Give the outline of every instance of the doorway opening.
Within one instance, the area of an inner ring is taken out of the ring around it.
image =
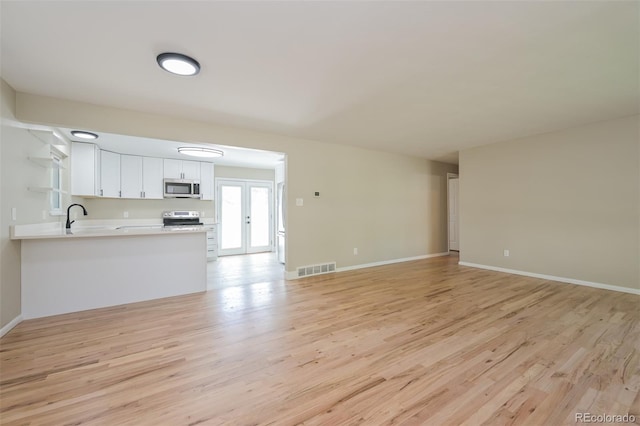
[[[268,252],[274,251],[273,182],[269,181],[234,179],[216,179],[217,216],[220,224],[219,249],[219,255],[221,256]]]
[[[447,173],[447,192],[448,242],[448,250],[451,251],[459,252],[460,248],[459,235],[459,178],[458,174],[451,173]]]

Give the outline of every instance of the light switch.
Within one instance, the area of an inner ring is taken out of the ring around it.
[[[296,198],[296,206],[303,206],[303,198]]]

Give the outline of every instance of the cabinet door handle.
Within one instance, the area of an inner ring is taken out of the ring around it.
[[[143,191],[143,198],[146,198],[146,192]]]
[[[123,192],[121,191],[119,191],[119,197],[122,197],[121,193]]]
[[[140,197],[143,198],[144,198],[144,193],[142,190],[140,193]]]
[[[101,189],[100,192],[100,196],[103,196],[103,189]]]

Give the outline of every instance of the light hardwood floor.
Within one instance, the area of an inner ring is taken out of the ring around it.
[[[279,281],[284,279],[284,265],[278,262],[276,252],[266,252],[246,255],[223,256],[219,257],[217,261],[209,262],[207,274],[208,281],[207,286],[208,289],[217,289],[225,287],[240,286],[268,281]]]
[[[240,286],[225,287],[204,293],[22,322],[1,340],[1,373],[0,408],[2,425],[33,424],[251,425],[256,424],[295,425],[392,425],[494,424],[553,425],[574,423],[576,411],[597,414],[634,414],[640,422],[640,297],[631,295],[458,266],[456,255],[290,281],[274,280]]]

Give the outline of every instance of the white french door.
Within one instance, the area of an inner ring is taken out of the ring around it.
[[[219,256],[273,251],[273,183],[266,181],[254,181],[227,179],[216,179],[217,201],[217,215],[220,225]]]

